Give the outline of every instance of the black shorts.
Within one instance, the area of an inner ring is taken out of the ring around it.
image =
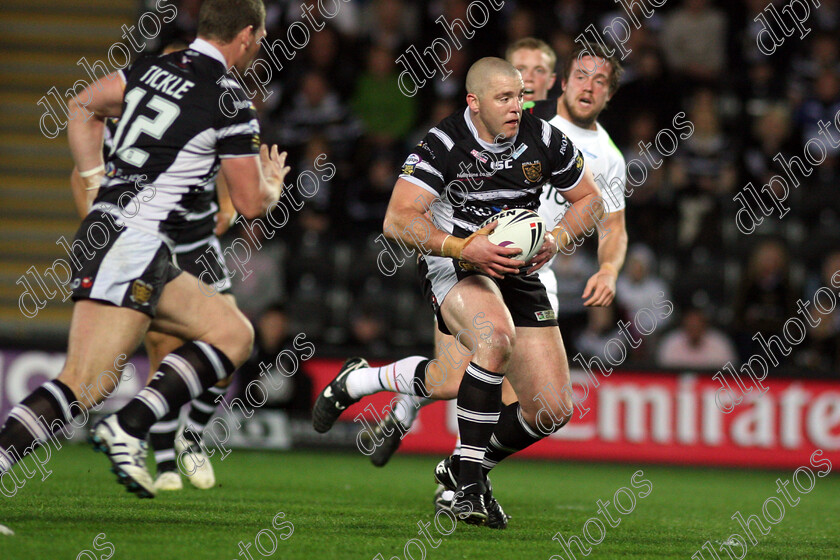
[[[232,289],[231,273],[226,266],[219,241],[215,234],[207,238],[193,243],[176,245],[174,251],[175,262],[180,269],[196,277],[215,288],[216,292],[224,294],[231,293]]]
[[[83,221],[74,239],[71,288],[73,301],[85,299],[100,301],[140,311],[153,317],[164,286],[182,273],[173,262],[170,250],[161,238],[140,230],[123,226],[119,220],[102,211],[92,211]]]
[[[512,317],[515,326],[526,327],[557,327],[558,323],[545,288],[536,273],[528,275],[507,275],[501,279],[490,278],[500,289],[504,302]],[[449,291],[461,280],[473,275],[489,276],[477,271],[468,271],[461,268],[457,261],[451,258],[432,256],[421,256],[418,263],[418,272],[422,278],[422,288],[424,297],[430,302],[436,315],[438,328],[443,334],[452,335],[441,315],[440,307]]]

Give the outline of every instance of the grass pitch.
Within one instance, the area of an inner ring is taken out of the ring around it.
[[[446,537],[430,526],[433,547],[418,535],[418,521],[432,522],[432,471],[439,458],[397,455],[385,469],[375,469],[362,455],[309,452],[272,453],[234,450],[224,462],[214,461],[219,486],[209,491],[194,490],[185,480],[185,489],[141,501],[116,484],[106,459],[86,446],[71,445],[54,454],[49,466],[53,473],[46,482],[30,479],[14,498],[0,497],[0,522],[15,530],[15,537],[0,536],[0,560],[103,559],[182,560],[255,558],[369,560],[381,553],[383,560],[406,559],[405,544],[414,537],[424,541],[426,559],[519,559],[542,560],[567,558],[552,535],[580,536],[587,519],[598,516],[596,500],[612,500],[615,491],[624,486],[639,494],[630,484],[632,473],[641,469],[654,488],[648,497],[637,499],[634,511],[621,516],[618,527],[608,527],[602,543],[593,547],[588,558],[690,559],[706,540],[725,541],[733,532],[744,533],[732,516],[738,510],[745,516],[760,514],[763,502],[776,494],[776,478],[789,479],[793,472],[750,471],[521,461],[508,460],[493,473],[495,493],[512,519],[506,532],[462,525]],[[800,495],[790,486],[793,496],[802,498],[796,507],[786,507],[784,518],[749,548],[747,559],[840,559],[840,480],[835,474],[817,480],[811,493]],[[414,544],[407,549],[415,560],[421,560],[421,550]],[[273,532],[278,546],[271,555],[272,538],[264,532]],[[286,520],[295,527],[290,537],[288,526],[278,525]],[[590,524],[591,536],[599,536],[595,524]],[[240,542],[252,545],[242,554]],[[574,548],[576,559],[586,557]]]

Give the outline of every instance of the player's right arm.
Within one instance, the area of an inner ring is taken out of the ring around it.
[[[504,274],[517,274],[524,262],[508,258],[511,254],[518,254],[521,250],[504,248],[489,242],[487,237],[496,225],[496,221],[465,238],[457,238],[436,228],[427,218],[427,209],[431,208],[437,197],[429,191],[400,177],[394,187],[383,225],[383,230],[386,237],[400,241],[422,253],[464,260],[474,265],[478,270],[496,278],[502,278]]]
[[[109,75],[90,85],[67,104],[70,116],[68,123],[68,139],[72,156],[85,190],[95,191],[99,187],[104,171],[102,149],[106,118],[121,116],[124,86],[123,76],[117,72]],[[74,188],[74,200],[78,199],[75,190],[81,185],[77,184]],[[77,204],[81,212],[80,203],[86,202],[79,197]],[[85,198],[89,206],[90,196],[87,192]]]

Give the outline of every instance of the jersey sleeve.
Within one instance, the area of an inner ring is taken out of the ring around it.
[[[569,190],[575,187],[583,177],[584,171],[584,160],[580,151],[564,133],[548,124],[546,121],[542,121],[543,131],[542,138],[547,147],[549,154],[549,161],[551,165],[549,183],[555,188],[561,191]]]
[[[220,120],[216,131],[217,139],[217,152],[220,158],[227,158],[249,156],[259,154],[260,144],[260,129],[255,106],[244,95],[238,85],[229,90],[236,99],[235,106],[237,110],[232,116],[220,112]]]
[[[399,177],[428,191],[437,196],[441,196],[444,191],[446,184],[444,177],[448,148],[436,133],[434,127],[410,153],[403,164]]]

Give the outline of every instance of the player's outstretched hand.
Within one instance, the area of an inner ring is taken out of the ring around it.
[[[546,232],[544,238],[544,242],[537,254],[527,263],[529,267],[527,271],[528,274],[535,272],[551,260],[552,257],[557,254],[558,250],[557,242],[551,232]]]
[[[497,227],[498,221],[494,221],[470,236],[463,247],[460,258],[473,266],[480,271],[494,278],[501,279],[506,274],[518,274],[520,267],[525,265],[524,261],[512,259],[511,256],[521,253],[521,249],[501,247],[489,241],[487,236]]]
[[[290,167],[285,165],[287,152],[280,153],[276,145],[272,145],[270,149],[265,143],[260,148],[260,160],[264,177],[266,181],[276,192],[276,198],[279,198],[286,174],[290,171]]]
[[[586,299],[584,306],[593,306],[604,307],[610,305],[615,297],[617,276],[610,268],[601,268],[598,272],[591,276],[587,282],[581,298]]]

